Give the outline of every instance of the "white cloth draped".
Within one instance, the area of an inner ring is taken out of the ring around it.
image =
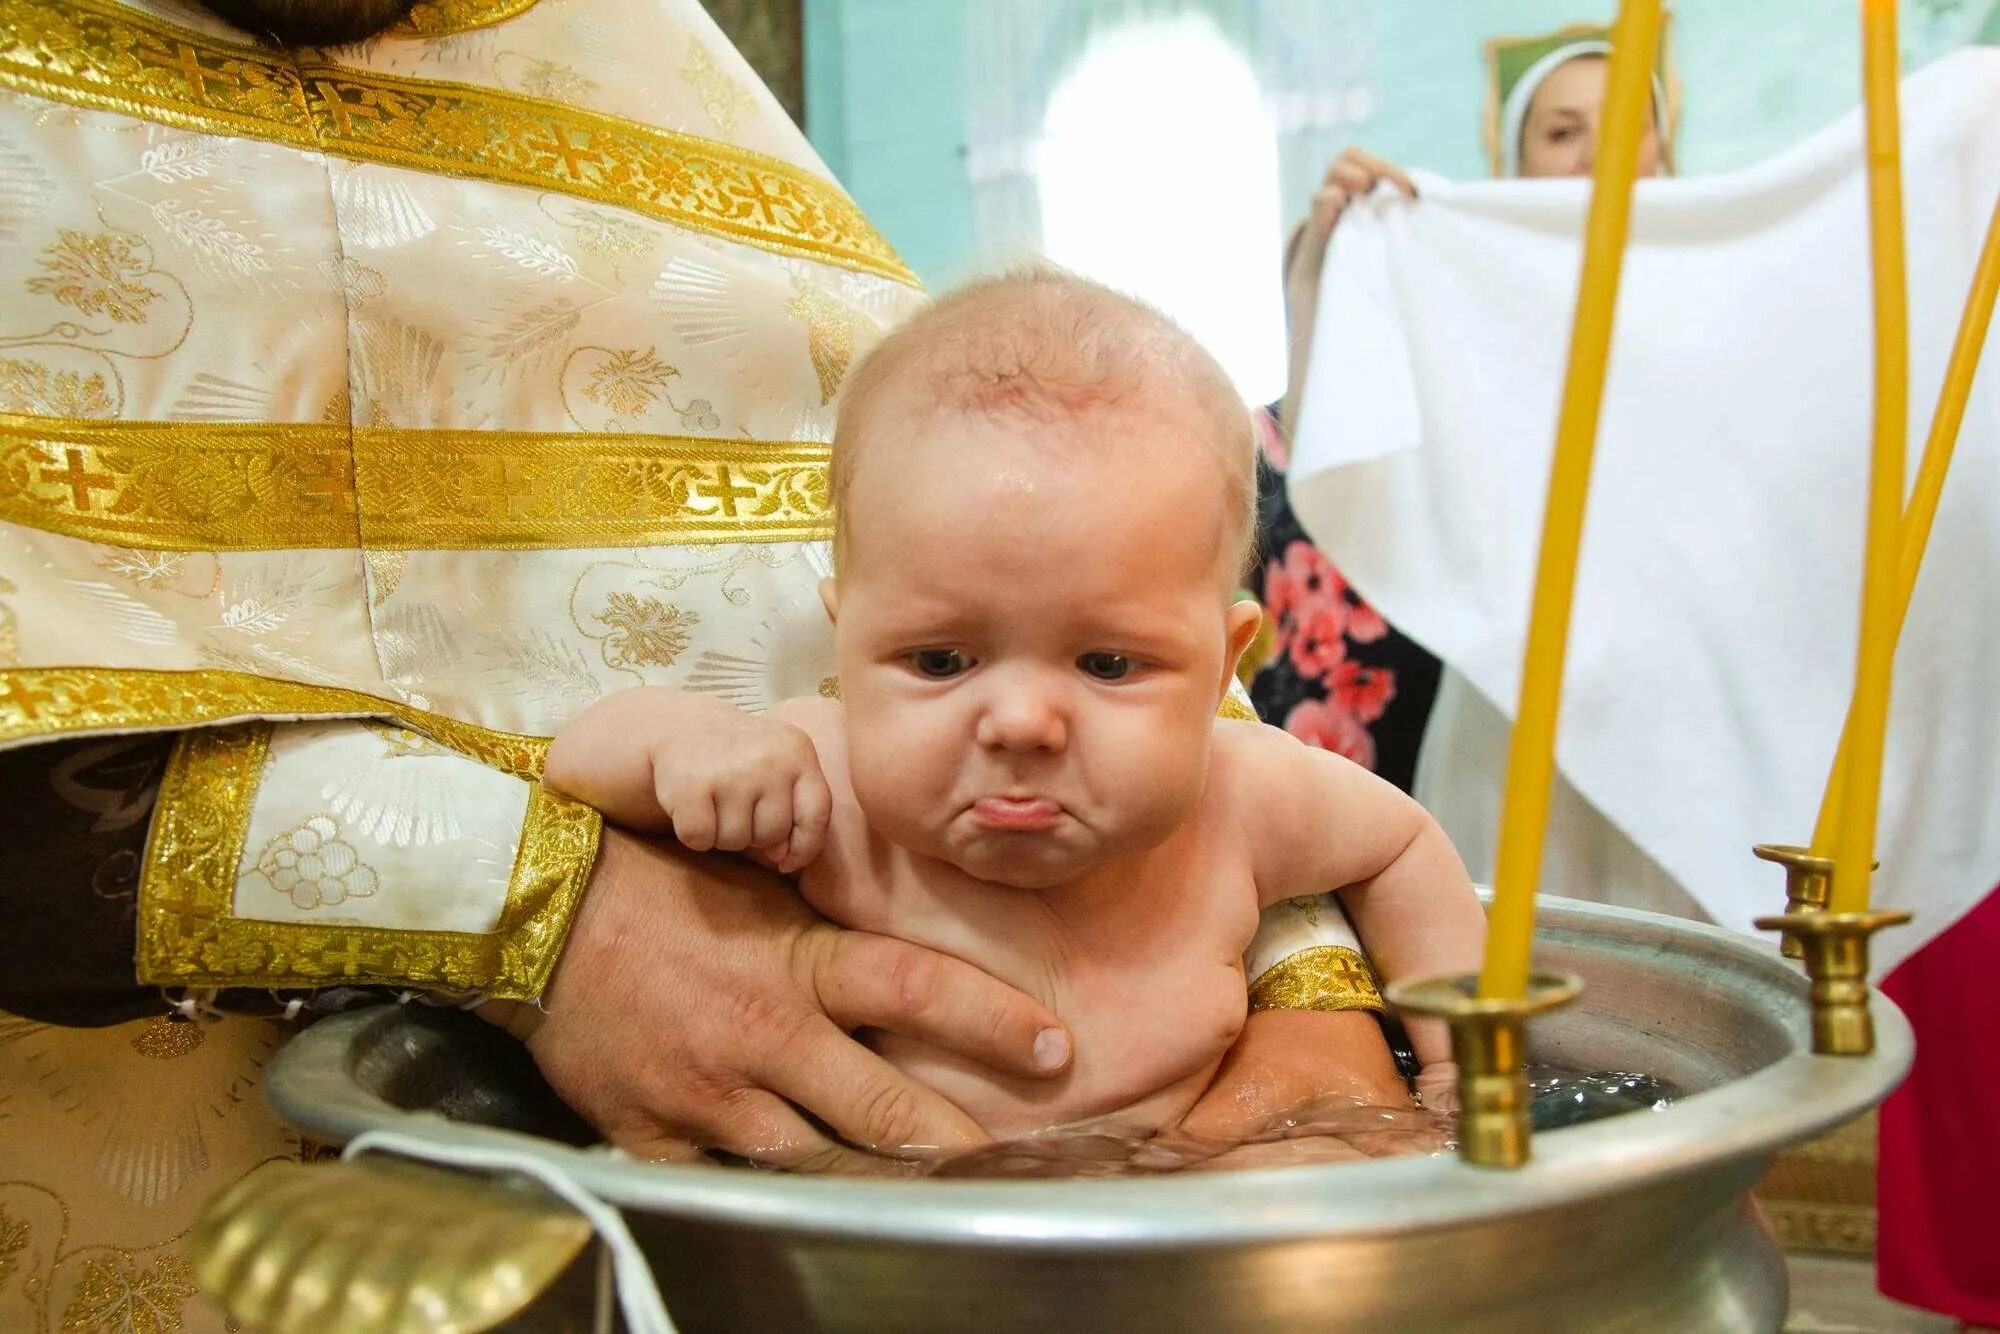
[[[1851,689],[1871,412],[1871,327],[1861,127],[1858,111],[1763,164],[1725,176],[1639,183],[1578,578],[1557,757],[1562,776],[1544,891],[1671,907],[1678,892],[1737,929],[1783,902],[1778,871],[1750,858],[1751,843],[1806,839]],[[1506,730],[1515,700],[1588,192],[1587,181],[1510,181],[1457,185],[1427,176],[1414,206],[1379,195],[1348,211],[1330,250],[1289,484],[1300,519],[1372,603],[1449,665],[1425,759],[1426,786],[1476,876],[1490,871]],[[1882,972],[1948,925],[2000,877],[2000,370],[1988,365],[1976,385],[1898,657],[1878,847],[1877,903],[1916,908],[1917,925],[1879,938],[1874,959]],[[1982,235],[2000,185],[2000,52],[1968,49],[1907,78],[1902,103],[1910,295],[1911,469],[1913,473]]]

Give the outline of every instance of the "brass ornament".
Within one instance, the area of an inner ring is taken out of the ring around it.
[[[1389,1004],[1415,1015],[1445,1019],[1450,1028],[1454,1057],[1459,1068],[1460,1119],[1457,1150],[1462,1160],[1479,1166],[1513,1168],[1524,1166],[1531,1156],[1530,1092],[1525,1072],[1525,1020],[1569,1002],[1582,990],[1582,980],[1568,973],[1534,972],[1525,997],[1489,999],[1478,997],[1478,975],[1431,978],[1394,984],[1388,991]]]
[[[1752,853],[1760,859],[1782,865],[1786,871],[1787,913],[1824,911],[1829,900],[1834,864],[1832,858],[1815,856],[1806,848],[1789,844],[1757,844]],[[1780,951],[1786,958],[1804,958],[1804,947],[1791,932],[1781,932]]]
[[[1810,996],[1814,1053],[1822,1055],[1869,1055],[1875,1051],[1875,1033],[1870,1005],[1869,968],[1869,941],[1876,930],[1907,923],[1913,915],[1907,910],[1889,909],[1860,912],[1800,911],[1755,919],[1759,929],[1785,931],[1801,943],[1806,970],[1811,981]]]
[[[585,1218],[537,1190],[404,1162],[373,1160],[334,1164],[267,1163],[246,1175],[210,1203],[190,1235],[188,1251],[200,1282],[232,1318],[266,1334],[427,1334],[490,1329],[524,1310],[578,1258],[593,1235]]]

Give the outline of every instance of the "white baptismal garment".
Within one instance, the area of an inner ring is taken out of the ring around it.
[[[1542,890],[1650,907],[1693,907],[1739,929],[1783,904],[1781,872],[1750,857],[1753,842],[1807,841],[1852,685],[1871,429],[1872,334],[1861,120],[1857,111],[1762,165],[1726,175],[1638,184],[1581,553],[1557,753],[1560,775]],[[1328,257],[1289,483],[1300,520],[1375,606],[1448,664],[1418,786],[1479,876],[1491,872],[1508,725],[1515,704],[1589,190],[1587,180],[1452,183],[1423,176],[1415,205],[1378,194],[1343,216]],[[1877,938],[1878,975],[1942,930],[2000,880],[2000,371],[1987,364],[1976,384],[1898,655],[1881,810],[1875,902],[1916,909],[1916,925]],[[1902,101],[1910,308],[1910,469],[1914,473],[1976,256],[2000,183],[2000,52],[1968,49],[1907,78]]]

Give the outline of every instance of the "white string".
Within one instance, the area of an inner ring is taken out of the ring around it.
[[[528,1176],[576,1209],[591,1225],[611,1256],[621,1315],[632,1334],[675,1334],[649,1264],[637,1246],[618,1210],[595,1197],[555,1165],[508,1150],[442,1144],[400,1132],[372,1130],[359,1136],[344,1149],[343,1158],[350,1160],[364,1153],[379,1152],[440,1164]]]

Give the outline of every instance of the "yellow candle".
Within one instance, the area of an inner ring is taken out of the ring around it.
[[[1952,350],[1909,503],[1903,517],[1897,575],[1894,633],[1898,639],[1920,568],[2000,287],[2000,200],[1996,202]],[[1815,855],[1831,857],[1851,743],[1853,718],[1851,708],[1823,795],[1811,847]]]
[[[1510,745],[1487,947],[1479,988],[1482,997],[1505,998],[1526,994],[1534,911],[1553,772],[1553,753],[1576,563],[1640,143],[1653,112],[1651,83],[1661,27],[1660,0],[1622,0],[1611,38],[1613,46],[1595,161],[1581,275],[1555,443],[1517,716]]]
[[[1838,913],[1866,910],[1873,855],[1896,626],[1897,552],[1902,524],[1907,398],[1907,304],[1901,200],[1895,0],[1862,0],[1864,94],[1875,345],[1874,447],[1872,453],[1860,630],[1847,762],[1842,768],[1838,823],[1833,840],[1835,869],[1829,907]]]

